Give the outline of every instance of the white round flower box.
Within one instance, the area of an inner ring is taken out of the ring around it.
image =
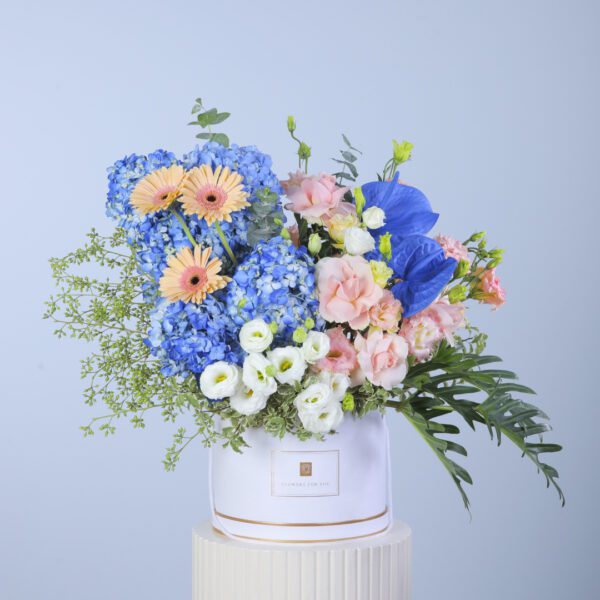
[[[363,538],[385,533],[392,523],[389,472],[389,439],[385,417],[376,411],[360,419],[346,417],[335,434],[325,436],[325,441],[312,440],[303,442],[288,434],[281,440],[260,429],[247,430],[244,437],[250,447],[239,453],[217,446],[210,449],[210,476],[213,526],[219,531],[232,537],[258,542],[301,543],[331,542]]]

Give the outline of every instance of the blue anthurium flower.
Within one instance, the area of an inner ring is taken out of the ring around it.
[[[367,183],[361,189],[365,199],[364,210],[375,206],[381,208],[385,213],[385,223],[383,227],[370,231],[376,239],[387,232],[400,238],[410,235],[427,233],[435,224],[439,215],[433,212],[428,200],[422,192],[415,188],[404,184],[398,184],[398,175],[397,172],[392,181],[383,181]]]
[[[393,243],[393,254],[389,265],[393,270],[396,277],[401,280],[391,288],[392,293],[403,305],[403,317],[409,317],[428,307],[436,298],[451,279],[458,262],[453,258],[446,258],[443,250],[439,243],[432,239],[422,235],[410,235]]]

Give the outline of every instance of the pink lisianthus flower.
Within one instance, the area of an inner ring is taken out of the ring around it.
[[[401,383],[404,379],[407,373],[408,344],[404,338],[396,334],[386,334],[379,330],[372,330],[366,338],[359,333],[355,340],[355,347],[358,353],[357,357],[360,369],[365,378],[375,385],[382,386],[385,390],[390,390]]]
[[[335,177],[327,174],[321,174],[317,176],[307,176],[298,171],[294,174],[290,173],[290,178],[281,182],[283,187],[290,202],[286,204],[286,208],[300,215],[310,222],[322,222],[322,218],[336,208],[349,188],[337,186]]]
[[[409,345],[409,353],[419,361],[429,359],[437,345],[444,339],[452,346],[454,342],[454,332],[464,324],[464,313],[465,309],[462,303],[451,304],[446,297],[440,297],[425,310],[403,321],[400,333],[407,341]]]
[[[446,258],[454,258],[459,262],[462,260],[466,261],[470,264],[471,262],[468,250],[464,244],[457,240],[449,236],[440,234],[434,239],[442,246]]]
[[[370,325],[388,332],[394,332],[398,330],[398,326],[402,310],[402,306],[399,300],[395,298],[391,291],[385,290],[382,297],[377,304],[372,307],[369,311],[369,319]]]
[[[496,274],[495,269],[490,269],[483,272],[479,271],[480,277],[474,296],[477,299],[485,303],[490,304],[497,308],[503,305],[506,299],[505,292],[500,283],[500,281]]]
[[[432,356],[434,349],[443,337],[438,324],[432,316],[423,311],[403,321],[400,331],[400,335],[406,340],[409,348],[409,354],[414,357],[417,361],[423,361],[427,360]]]
[[[352,329],[361,330],[369,325],[369,309],[375,305],[383,296],[383,289],[375,283],[369,262],[360,256],[345,255],[341,257],[330,257],[324,258],[318,262],[316,267],[317,285],[320,304],[319,309],[321,315],[327,322],[348,323]]]
[[[316,362],[314,366],[317,371],[328,371],[338,373],[342,373],[348,375],[356,369],[358,365],[356,351],[352,343],[346,336],[343,331],[342,327],[338,327],[327,330],[326,333],[330,341],[330,348],[328,354],[323,358]]]
[[[446,297],[441,297],[429,307],[424,312],[434,320],[437,324],[442,338],[445,338],[450,345],[454,345],[454,334],[456,330],[463,326],[465,321],[465,308],[463,304],[459,302],[452,305]]]

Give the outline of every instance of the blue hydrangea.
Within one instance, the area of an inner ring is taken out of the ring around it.
[[[315,287],[314,262],[304,248],[297,248],[288,241],[280,237],[276,237],[266,242],[260,243],[236,271],[232,280],[225,289],[225,302],[228,318],[227,323],[232,335],[237,334],[241,325],[251,319],[260,317],[269,323],[275,322],[279,328],[274,340],[279,344],[291,343],[293,333],[296,328],[303,325],[306,319],[310,317],[316,322],[318,328],[322,329],[324,324],[318,313],[318,302]]]
[[[170,166],[177,162],[175,154],[159,149],[147,156],[133,154],[118,161],[108,169],[108,182],[109,182],[106,206],[106,214],[128,233],[129,242],[136,243],[139,229],[149,218],[138,215],[132,208],[129,202],[130,195],[140,179],[158,168]]]
[[[166,300],[160,300],[150,314],[151,324],[146,343],[152,352],[162,363],[162,372],[165,376],[196,374],[200,373],[211,363],[221,360],[240,363],[242,358],[238,347],[232,347],[227,340],[227,332],[223,324],[224,305],[214,296],[210,294],[201,305],[179,301],[172,304]]]

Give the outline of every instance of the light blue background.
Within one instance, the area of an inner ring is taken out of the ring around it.
[[[46,259],[78,247],[91,226],[109,231],[104,211],[105,167],[127,153],[165,147],[181,154],[194,144],[193,130],[185,125],[195,95],[234,114],[225,128],[239,144],[253,143],[271,154],[281,175],[294,166],[294,150],[284,126],[288,113],[297,116],[300,135],[313,146],[312,170],[329,169],[342,131],[366,154],[360,164],[362,177],[371,177],[388,156],[392,136],[415,143],[414,159],[401,175],[425,191],[440,214],[439,230],[461,237],[486,228],[493,243],[509,249],[501,272],[509,303],[499,312],[477,309],[472,316],[491,336],[490,348],[539,392],[538,402],[551,414],[564,454],[553,456],[569,501],[565,509],[513,447],[493,445],[484,432],[463,434],[471,455],[466,463],[477,484],[471,491],[474,520],[470,521],[450,480],[425,445],[400,417],[391,416],[396,514],[414,528],[414,599],[517,600],[599,598],[598,571],[598,291],[599,4],[593,1],[319,2],[56,1],[3,3],[0,23],[2,196],[1,392],[0,433],[0,597],[4,600],[167,600],[190,598],[190,529],[207,515],[206,454],[199,446],[190,449],[175,474],[164,474],[160,460],[172,429],[152,422],[143,433],[123,425],[115,438],[83,440],[77,428],[103,409],[90,410],[82,403],[77,361],[87,350],[80,342],[54,340],[49,323],[41,322],[42,302],[52,289]]]

